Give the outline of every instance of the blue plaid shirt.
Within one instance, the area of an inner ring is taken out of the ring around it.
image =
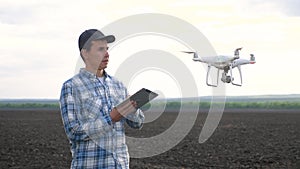
[[[65,131],[70,142],[71,147],[72,159],[71,168],[82,168],[86,169],[95,168],[101,168],[105,169],[114,168],[129,168],[129,157],[128,150],[125,140],[124,122],[127,123],[130,127],[138,129],[142,127],[144,120],[144,115],[142,111],[138,109],[135,113],[131,114],[117,122],[112,122],[110,115],[111,110],[119,103],[123,101],[128,95],[126,87],[116,79],[104,72],[104,80],[102,81],[97,78],[95,74],[89,72],[82,68],[78,74],[64,83],[61,91],[60,104],[61,113]]]

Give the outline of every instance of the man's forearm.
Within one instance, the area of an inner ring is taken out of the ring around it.
[[[110,116],[113,122],[117,122],[121,120],[123,116],[118,112],[116,108],[112,108],[114,109],[110,112]]]

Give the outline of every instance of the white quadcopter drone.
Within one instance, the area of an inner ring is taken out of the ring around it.
[[[240,59],[239,55],[239,51],[243,48],[237,48],[234,53],[234,56],[228,56],[220,55],[209,57],[202,57],[200,58],[197,53],[198,52],[182,51],[182,52],[190,54],[194,54],[193,61],[197,61],[202,62],[208,64],[208,67],[206,79],[206,84],[209,86],[216,87],[218,86],[219,78],[219,70],[223,70],[222,76],[221,80],[225,83],[230,83],[237,86],[242,86],[242,80],[241,65],[248,64],[252,64],[256,63],[255,58],[253,54],[250,54],[250,60],[244,59]],[[218,69],[217,76],[217,84],[210,84],[208,81],[210,71],[212,65]],[[240,82],[239,84],[234,82],[234,79],[232,75],[232,69],[234,68],[237,67],[239,71],[240,77]],[[230,71],[230,75],[228,75],[228,71]]]

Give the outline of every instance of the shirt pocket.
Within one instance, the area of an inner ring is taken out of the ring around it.
[[[112,104],[116,105],[120,103],[125,100],[125,91],[121,90],[110,90],[110,92],[112,99],[114,103]]]
[[[103,105],[100,97],[89,97],[82,100],[82,113],[83,119],[95,119],[100,115],[102,108],[103,110]]]

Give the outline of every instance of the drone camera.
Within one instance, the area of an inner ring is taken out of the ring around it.
[[[222,76],[221,80],[225,83],[230,83],[232,79],[233,80],[234,79],[230,77],[232,76],[225,75],[227,74],[225,73],[223,73]]]

